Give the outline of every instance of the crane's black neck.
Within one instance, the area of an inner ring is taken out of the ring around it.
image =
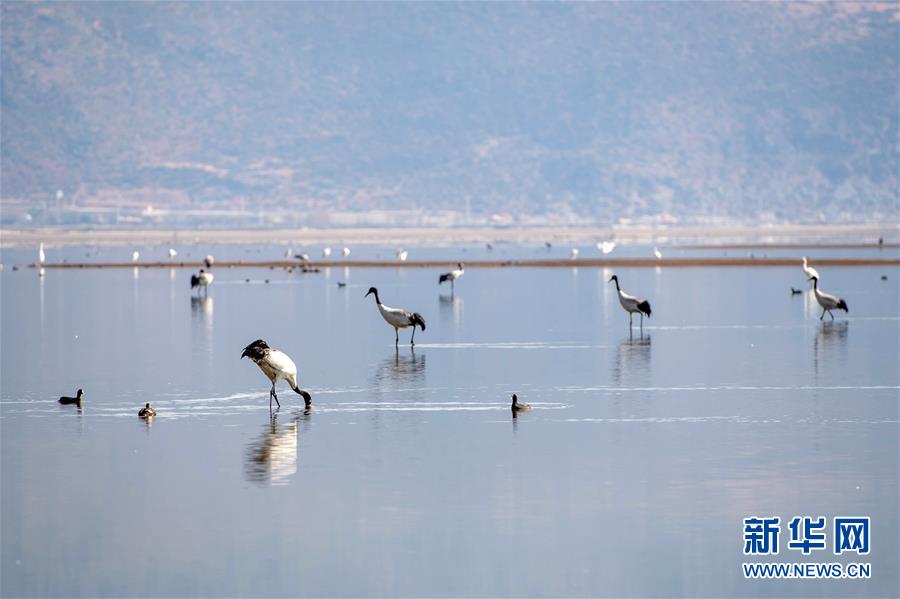
[[[613,282],[614,282],[618,292],[619,290],[620,292],[619,282],[617,277],[613,277]]]

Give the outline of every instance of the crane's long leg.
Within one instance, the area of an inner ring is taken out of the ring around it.
[[[643,314],[641,311],[640,316],[640,328],[642,332],[642,324],[643,318]]]
[[[280,408],[280,403],[277,397],[277,394],[275,390],[275,382],[273,382],[271,391],[270,402],[270,410],[271,408],[271,398],[274,398],[278,407]]]
[[[825,309],[823,308],[822,314],[820,316],[820,320],[823,320],[825,313]]]
[[[629,312],[630,321],[629,323],[629,327],[632,328],[633,326],[633,313],[631,312]]]
[[[398,346],[399,342],[399,329],[395,327],[395,346]]]
[[[412,346],[414,346],[414,336],[416,328],[415,324],[412,328],[411,345]]]
[[[831,319],[833,322],[834,318],[833,314],[831,310],[828,310],[829,315],[831,316]]]

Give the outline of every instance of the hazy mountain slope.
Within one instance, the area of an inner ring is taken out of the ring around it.
[[[650,215],[754,217],[767,210],[783,219],[840,218],[840,212],[897,217],[898,209],[898,5],[682,3],[471,4],[203,3],[2,3],[2,196],[37,197],[60,188],[81,200],[112,193],[124,197],[151,197],[180,205],[233,205],[239,200],[298,212],[310,207],[463,209],[467,200],[474,213],[567,213],[603,218]]]

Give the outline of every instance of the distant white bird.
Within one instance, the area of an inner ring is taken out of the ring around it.
[[[464,275],[464,269],[462,263],[458,263],[457,268],[447,273],[441,274],[439,277],[439,285],[444,283],[446,281],[451,281],[451,293],[453,293],[454,285],[455,281]]]
[[[208,287],[213,282],[214,276],[213,274],[202,269],[200,269],[199,273],[191,276],[191,287],[192,291],[196,287],[200,289],[203,289],[205,293],[208,293]]]
[[[323,248],[322,254],[324,258],[327,258],[331,256],[332,250],[330,247],[327,247]]]
[[[168,251],[168,256],[170,260],[177,256],[178,252],[173,248],[169,248]]]
[[[342,254],[345,258],[346,257],[350,255],[351,251],[348,247],[344,247],[342,250]]]
[[[661,259],[663,257],[661,251],[656,247],[654,247],[653,253],[657,259]]]
[[[310,259],[309,255],[305,253],[301,253],[294,256],[296,258],[304,262],[308,262]]]
[[[38,253],[39,263],[42,264],[45,262],[46,258],[43,241],[39,245],[39,251]]]
[[[139,251],[135,250],[132,254],[132,262],[136,262],[139,260],[140,256],[140,255]]]
[[[630,295],[621,290],[618,281],[617,275],[612,275],[608,282],[615,282],[621,306],[625,310],[630,314],[630,328],[633,324],[633,313],[640,313],[641,317],[640,326],[642,327],[643,315],[651,316],[651,306],[646,300]]]
[[[282,351],[269,347],[265,341],[258,339],[244,348],[241,358],[249,357],[271,381],[270,400],[269,406],[271,411],[271,402],[273,397],[280,408],[280,403],[277,397],[275,387],[277,380],[283,380],[287,382],[292,390],[303,397],[306,407],[310,407],[312,402],[311,396],[306,390],[299,388],[297,383],[298,373],[296,365],[290,357]]]
[[[402,248],[397,250],[396,254],[397,258],[401,261],[406,261],[408,256],[408,251],[404,250]]]
[[[615,248],[617,244],[613,241],[606,241],[602,242],[598,242],[597,245],[598,249],[600,249],[603,254],[610,254]]]
[[[424,319],[420,314],[411,312],[398,308],[394,308],[383,305],[380,300],[377,289],[371,286],[365,296],[374,294],[377,307],[381,315],[386,322],[395,329],[395,345],[399,345],[399,328],[413,327],[410,345],[414,345],[415,326],[420,326],[424,333],[426,326]]]
[[[572,260],[576,260],[579,254],[579,250],[576,248],[572,248],[570,254],[570,259]]]
[[[834,320],[832,310],[839,309],[849,312],[847,304],[844,300],[836,296],[820,291],[817,285],[818,281],[818,277],[814,276],[809,279],[813,281],[814,287],[814,293],[817,301],[823,310],[819,320],[823,320],[826,311],[828,312],[832,320]]]
[[[284,257],[285,259],[289,259],[293,257],[293,252],[292,248],[288,247],[285,252]]]
[[[814,278],[812,277],[819,278],[819,274],[816,269],[808,265],[807,257],[804,256],[802,259],[802,265],[803,271],[807,279]]]
[[[214,257],[211,255],[207,255],[204,260],[204,262],[207,268],[211,268],[215,261]]]

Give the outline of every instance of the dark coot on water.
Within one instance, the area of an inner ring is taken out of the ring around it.
[[[60,404],[67,405],[75,404],[76,405],[80,405],[84,394],[83,389],[79,388],[76,393],[76,397],[61,396],[58,401]]]

